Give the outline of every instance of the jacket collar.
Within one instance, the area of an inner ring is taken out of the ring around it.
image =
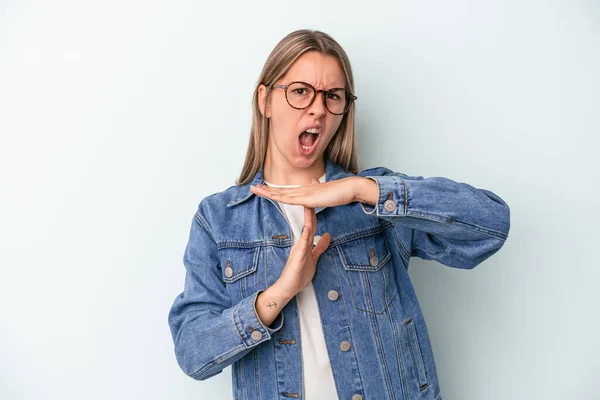
[[[241,186],[239,188],[233,197],[229,202],[226,207],[232,207],[244,202],[254,195],[250,190],[250,186],[260,184],[264,184],[264,177],[262,165],[253,178],[251,182]],[[334,163],[326,156],[325,161],[326,176],[325,181],[327,182],[344,178],[353,175],[353,174],[346,171],[339,165]],[[325,207],[314,208],[317,213]]]

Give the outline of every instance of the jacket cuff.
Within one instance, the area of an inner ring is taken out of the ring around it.
[[[255,294],[244,299],[237,304],[233,311],[233,319],[239,335],[246,347],[250,348],[270,339],[273,333],[281,329],[284,321],[283,311],[280,312],[272,323],[271,328],[264,325],[261,321],[256,310],[256,302],[258,295],[265,290],[258,290]]]
[[[365,177],[376,182],[378,187],[379,196],[377,205],[373,206],[364,203],[360,203],[363,210],[366,214],[373,214],[380,217],[385,217],[406,216],[407,204],[406,200],[407,196],[406,190],[407,190],[405,181],[397,175],[387,176],[367,176]]]

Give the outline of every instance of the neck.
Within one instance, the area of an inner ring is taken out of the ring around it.
[[[263,175],[264,180],[275,185],[307,185],[312,183],[314,178],[319,178],[325,174],[325,162],[324,157],[322,157],[311,165],[304,168],[300,168],[292,165],[288,162],[284,160],[275,160],[267,153],[264,164]]]

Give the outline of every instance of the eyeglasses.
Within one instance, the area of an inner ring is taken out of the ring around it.
[[[322,92],[323,94],[325,107],[331,114],[338,115],[342,115],[348,111],[353,101],[358,98],[344,88],[332,88],[328,90],[317,90],[311,85],[305,82],[295,81],[287,85],[272,85],[273,88],[279,88],[284,89],[287,102],[293,108],[301,110],[307,108],[314,102],[317,93]]]

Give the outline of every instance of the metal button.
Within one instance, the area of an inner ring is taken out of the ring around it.
[[[384,206],[385,210],[389,212],[393,212],[396,208],[396,204],[393,200],[389,199],[386,202],[385,200]]]
[[[340,350],[345,352],[349,350],[351,346],[351,345],[349,341],[342,341],[340,344]]]
[[[321,236],[317,235],[315,235],[313,241],[313,245],[316,246],[320,240],[321,238]]]
[[[370,265],[374,267],[375,267],[379,264],[379,260],[377,256],[374,255],[370,257]]]
[[[362,395],[358,394],[355,394],[352,396],[352,400],[363,400],[363,399]]]
[[[379,260],[375,253],[375,249],[374,248],[370,248],[370,256],[369,260],[370,264],[372,267],[376,267],[379,263]]]
[[[328,293],[328,298],[333,301],[337,300],[339,297],[339,293],[335,290],[330,290]]]
[[[263,335],[262,334],[260,331],[256,330],[254,330],[251,335],[252,339],[257,340],[257,341],[261,339]]]
[[[232,277],[233,273],[233,272],[232,268],[228,266],[228,267],[225,268],[225,276],[229,278]]]

